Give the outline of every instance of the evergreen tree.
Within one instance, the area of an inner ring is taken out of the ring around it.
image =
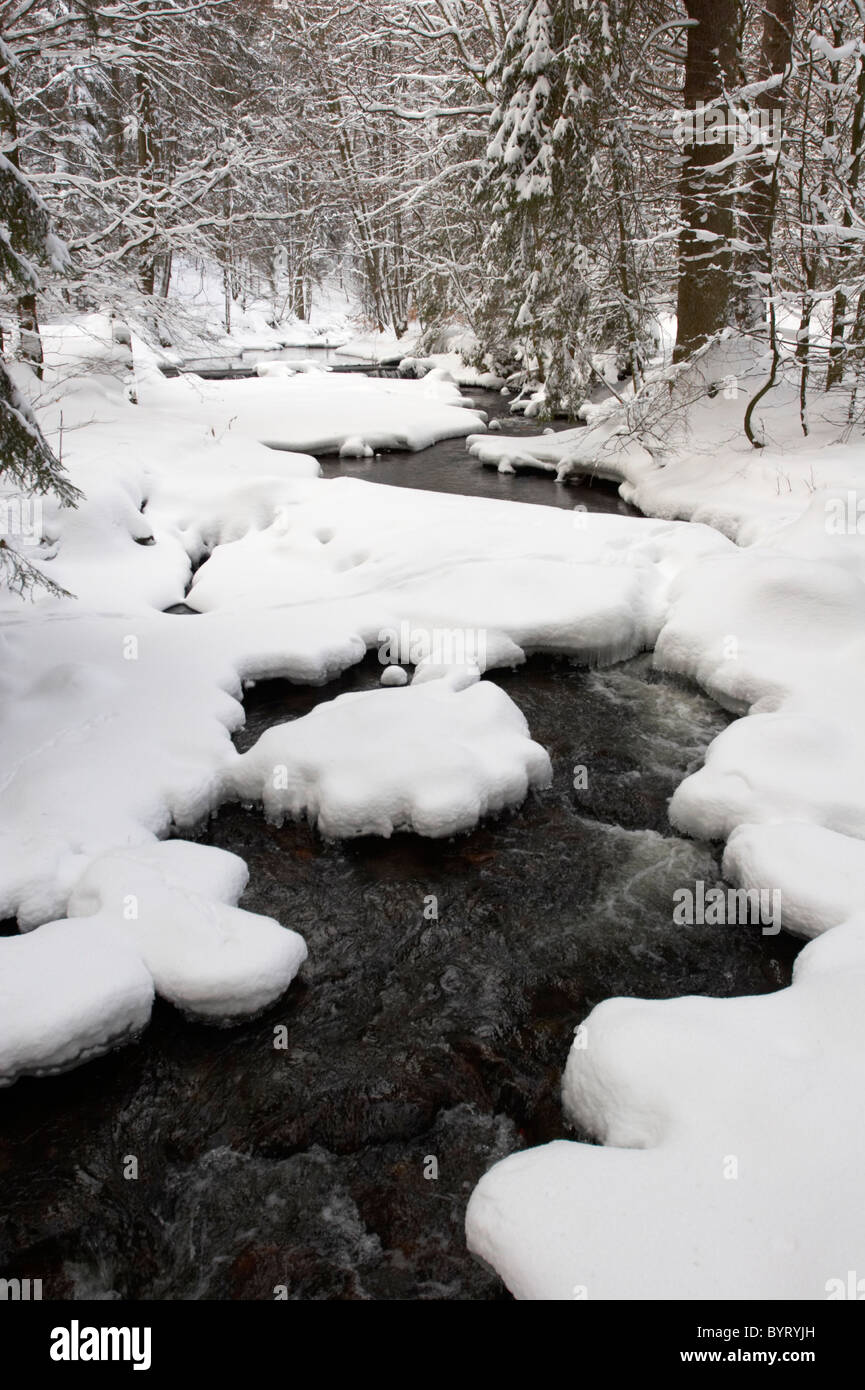
[[[477,321],[483,348],[505,362],[515,340],[522,344],[524,364],[544,380],[548,410],[573,409],[584,399],[597,353],[614,349],[622,372],[638,374],[646,314],[636,277],[633,247],[641,211],[632,190],[639,166],[633,148],[630,106],[633,100],[626,58],[633,27],[649,17],[635,19],[633,7],[618,0],[527,0],[492,68],[491,81],[499,99],[491,117],[491,137],[479,189],[490,227],[485,243],[487,279]]]
[[[35,297],[39,284],[37,267],[44,265],[58,271],[66,264],[67,250],[53,232],[47,210],[20,169],[15,134],[17,128],[11,86],[8,80],[10,64],[8,51],[0,41],[0,126],[6,148],[0,155],[0,283],[24,298]],[[53,493],[64,506],[74,505],[79,496],[44,438],[29,407],[18,392],[4,362],[0,356],[0,482],[26,495]],[[21,594],[42,586],[55,593],[62,593],[0,535],[0,581]]]
[[[490,121],[490,142],[479,192],[490,219],[484,251],[489,279],[476,317],[483,350],[506,362],[514,339],[522,344],[525,365],[545,378],[549,405],[565,402],[583,385],[579,368],[588,308],[588,254],[580,236],[589,192],[594,152],[590,44],[605,45],[599,6],[587,12],[569,1],[529,0],[508,34],[490,77],[499,99]]]

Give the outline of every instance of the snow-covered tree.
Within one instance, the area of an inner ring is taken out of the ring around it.
[[[0,283],[15,292],[19,305],[34,306],[41,266],[61,271],[67,263],[67,250],[53,232],[48,211],[34,191],[20,165],[9,51],[0,37],[0,135],[3,141],[0,156]],[[26,496],[54,494],[62,505],[73,505],[78,495],[45,440],[30,409],[14,383],[4,359],[0,358],[0,485]],[[55,587],[15,549],[6,536],[0,536],[0,582],[23,594],[40,585],[56,591]]]
[[[648,267],[635,257],[635,244],[642,231],[637,181],[642,157],[635,144],[633,112],[644,100],[634,89],[629,65],[651,23],[651,11],[614,0],[588,5],[578,0],[527,0],[509,32],[490,74],[498,98],[490,122],[490,140],[480,190],[489,222],[485,247],[487,288],[477,315],[484,345],[502,360],[518,342],[525,365],[544,378],[548,407],[573,406],[583,399],[597,353],[614,350],[621,369],[638,375],[650,306],[644,292]]]
[[[726,117],[731,95],[740,84],[740,0],[685,0],[691,25],[688,29],[683,98],[688,123],[680,183],[682,229],[679,244],[676,355],[681,358],[694,351],[729,324],[731,315],[734,214],[734,134]],[[710,124],[706,112],[717,112],[720,122]]]

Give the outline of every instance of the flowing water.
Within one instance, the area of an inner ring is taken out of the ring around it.
[[[228,1031],[192,1024],[161,1004],[142,1042],[63,1076],[19,1083],[0,1097],[0,1274],[43,1279],[44,1297],[214,1299],[496,1299],[508,1297],[497,1278],[465,1251],[463,1220],[467,1197],[488,1164],[518,1148],[569,1135],[558,1100],[560,1079],[573,1031],[595,1004],[615,993],[661,998],[696,992],[719,996],[772,991],[788,983],[797,946],[788,936],[763,937],[758,927],[674,926],[672,892],[696,880],[718,881],[718,849],[673,836],[667,820],[668,797],[729,719],[701,694],[654,672],[646,655],[604,670],[587,672],[566,659],[534,658],[518,671],[490,673],[525,712],[534,737],[551,751],[555,784],[514,812],[447,842],[410,836],[327,844],[305,825],[271,826],[258,811],[226,806],[202,838],[246,858],[252,877],[241,905],[277,917],[306,936],[311,957],[285,998],[259,1019]],[[498,478],[469,464],[458,442],[418,454],[327,467],[404,485],[467,491],[489,485],[519,499],[574,506],[574,494],[540,478]],[[375,688],[381,668],[373,655],[324,690],[265,681],[247,692],[243,750],[275,723],[293,719],[341,691]],[[591,506],[617,507],[614,491],[589,488]],[[576,765],[588,770],[587,788],[574,788]]]
[[[579,506],[588,510],[635,515],[635,510],[620,500],[615,484],[595,479],[567,485],[556,484],[550,476],[539,473],[500,474],[467,454],[464,439],[441,441],[431,449],[415,452],[390,451],[370,459],[346,460],[324,457],[320,461],[324,476],[332,477],[346,474],[378,483],[572,509]],[[491,419],[500,422],[502,435],[536,436],[543,427],[557,432],[573,426],[560,420],[553,426],[542,426],[535,420],[526,420],[523,415],[511,413],[511,401],[498,393],[471,388],[462,393]]]

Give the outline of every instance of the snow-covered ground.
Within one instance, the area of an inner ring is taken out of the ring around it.
[[[173,347],[165,353],[170,360],[179,361],[191,356],[232,355],[245,350],[273,351],[288,347],[338,347],[356,335],[355,309],[343,288],[332,279],[313,289],[307,320],[300,320],[290,312],[286,275],[278,275],[275,283],[267,283],[265,277],[232,297],[230,308],[230,333],[225,330],[225,292],[222,268],[207,260],[196,264],[182,257],[174,258],[169,297],[163,306],[172,328]]]
[[[263,361],[256,364],[257,378],[212,381],[189,372],[167,380],[159,367],[164,358],[135,336],[132,344],[137,402],[195,423],[214,434],[232,433],[252,438],[271,447],[317,454],[342,452],[351,455],[379,449],[421,450],[440,439],[463,436],[483,426],[485,414],[473,412],[452,378],[442,370],[429,373],[420,381],[383,379],[356,373],[331,375],[326,368],[317,367],[314,359]],[[104,321],[94,315],[91,330],[102,334]]]
[[[672,824],[693,835],[728,840],[725,871],[736,886],[780,892],[784,925],[810,938],[789,990],[747,1000],[607,1001],[575,1038],[563,1085],[566,1112],[606,1147],[559,1142],[506,1160],[483,1178],[468,1208],[469,1240],[520,1297],[825,1297],[826,1283],[865,1262],[865,1219],[857,1192],[865,1155],[861,1105],[865,1043],[865,922],[860,911],[865,823],[863,563],[854,467],[861,450],[826,413],[799,439],[794,402],[779,391],[761,413],[768,447],[756,454],[735,438],[745,401],[719,391],[682,408],[683,429],[636,444],[607,411],[587,429],[531,440],[475,437],[474,451],[511,467],[516,452],[570,472],[608,471],[655,520],[604,516],[319,478],[315,459],[291,449],[424,443],[479,427],[438,372],[419,381],[349,383],[330,375],[219,383],[165,381],[139,348],[134,381],[96,322],[55,335],[40,411],[75,481],[87,495],[77,513],[45,509],[26,555],[76,596],[2,603],[0,915],[17,913],[27,936],[0,939],[5,1018],[0,1037],[0,1077],[59,1067],[141,1031],[155,990],[186,1010],[225,1020],[262,1007],[286,986],[303,959],[304,944],[286,927],[235,909],[243,867],[179,841],[225,799],[261,800],[271,815],[310,815],[332,836],[411,827],[443,835],[521,799],[549,770],[518,709],[478,673],[541,649],[609,662],[654,646],[656,664],[699,683],[738,715],[672,799]],[[337,699],[238,755],[229,736],[242,722],[242,683],[269,676],[322,684],[376,648],[419,669],[410,686]],[[462,636],[462,658],[440,651],[445,634]],[[405,631],[425,655],[393,654]],[[197,617],[161,612],[184,599]],[[703,368],[730,378],[730,359]]]
[[[139,370],[139,403],[182,416],[187,423],[199,425],[200,430],[249,438],[270,446],[302,453],[364,456],[381,449],[421,450],[441,439],[464,436],[484,427],[484,415],[468,409],[456,385],[435,375],[419,381],[382,379],[353,373],[335,374],[312,370],[291,374],[290,364],[280,364],[282,372],[268,371],[253,379],[210,381],[188,374],[168,380],[155,368],[147,377]]]

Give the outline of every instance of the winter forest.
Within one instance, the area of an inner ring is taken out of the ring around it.
[[[0,1193],[0,1294],[4,1300],[724,1301],[864,1298],[865,1028],[865,2],[852,0],[0,0]],[[813,1360],[803,1328],[780,1327],[737,1359]],[[111,1359],[95,1328],[90,1350],[59,1339],[52,1359]]]

